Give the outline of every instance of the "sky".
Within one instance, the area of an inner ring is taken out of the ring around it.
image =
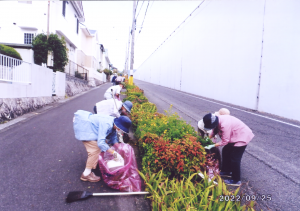
[[[158,47],[194,10],[202,1],[155,1],[138,1],[138,5],[136,11],[137,20],[136,25],[134,51],[134,65],[133,69],[137,69]],[[90,29],[97,30],[99,41],[108,51],[109,58],[114,67],[118,68],[119,71],[124,71],[126,55],[128,49],[129,31],[132,25],[133,13],[133,1],[83,1],[83,8],[85,16],[85,20],[84,24]],[[130,55],[129,58],[129,63],[128,67],[130,67]]]

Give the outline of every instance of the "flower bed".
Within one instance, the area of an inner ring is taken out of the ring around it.
[[[139,148],[143,157],[142,164],[143,168],[142,172],[146,174],[148,170],[154,173],[158,173],[161,169],[165,169],[164,175],[168,177],[181,179],[189,176],[189,174],[205,170],[206,160],[206,153],[203,147],[212,143],[209,139],[204,140],[197,134],[193,127],[180,118],[176,113],[172,114],[171,111],[172,105],[165,115],[157,112],[155,104],[150,103],[147,98],[143,95],[143,91],[136,86],[126,84],[127,96],[124,100],[129,100],[133,102],[133,107],[131,111],[131,117],[135,134],[139,142]]]
[[[214,185],[213,181],[209,182],[207,177],[199,183],[195,175],[200,171],[205,173],[209,160],[204,147],[213,143],[209,138],[204,139],[199,136],[192,126],[188,124],[175,113],[171,113],[171,108],[163,114],[157,112],[156,104],[148,102],[147,98],[143,95],[143,91],[136,86],[125,83],[127,97],[123,101],[129,100],[133,102],[133,107],[131,111],[131,116],[134,133],[138,141],[139,149],[142,156],[142,171],[140,174],[146,182],[147,187],[147,191],[151,192],[153,210],[211,210],[218,207],[218,210],[230,209],[233,210],[244,210],[248,207],[254,207],[253,203],[241,207],[239,202],[219,202],[220,195],[232,195],[234,194],[226,190],[226,186],[218,176],[219,185]],[[235,193],[237,195],[238,189]]]

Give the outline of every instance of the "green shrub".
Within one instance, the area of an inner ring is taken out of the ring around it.
[[[13,48],[2,44],[0,44],[0,54],[1,54],[17,59],[22,60],[22,58],[20,54]]]
[[[180,181],[174,179],[170,180],[164,176],[163,171],[161,171],[157,174],[149,172],[147,174],[139,173],[145,182],[146,186],[146,191],[150,192],[151,196],[146,197],[151,199],[152,203],[152,210],[155,211],[168,211],[166,210],[179,211],[185,210],[194,211],[229,210],[235,211],[246,210],[254,210],[255,201],[252,201],[247,204],[242,206],[240,201],[224,200],[224,197],[219,196],[229,196],[231,199],[236,197],[239,191],[239,188],[234,192],[229,191],[219,176],[208,183],[208,177],[204,174],[205,178],[199,182],[195,182],[195,177],[197,177],[197,172],[187,177]],[[216,178],[218,182],[216,186],[213,182]]]
[[[163,136],[158,137],[157,135],[148,133],[142,138],[144,139],[139,139],[139,147],[143,155],[142,161],[143,171],[145,173],[149,170],[152,172],[156,173],[164,168],[164,176],[181,179],[188,176],[191,173],[195,173],[199,171],[204,171],[206,158],[205,156],[206,152],[202,146],[198,141],[197,143],[197,138],[191,135],[187,135],[180,139],[172,141],[167,138]]]

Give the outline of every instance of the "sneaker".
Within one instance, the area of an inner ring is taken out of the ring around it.
[[[241,185],[241,181],[228,180],[224,180],[225,184],[235,186],[240,186]]]
[[[82,181],[97,182],[101,180],[101,178],[97,176],[96,176],[92,171],[89,175],[85,176],[82,174],[80,178]]]
[[[225,177],[231,177],[232,175],[231,174],[233,173],[229,172],[220,172],[220,176]]]

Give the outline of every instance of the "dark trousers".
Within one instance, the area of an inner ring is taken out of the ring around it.
[[[96,115],[97,113],[97,109],[95,105],[93,109],[93,110]]]
[[[245,150],[246,146],[235,147],[234,144],[229,143],[223,147],[222,154],[222,172],[232,172],[232,180],[236,181],[240,181],[240,167],[242,156]]]

